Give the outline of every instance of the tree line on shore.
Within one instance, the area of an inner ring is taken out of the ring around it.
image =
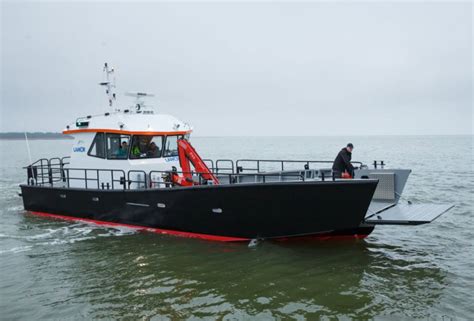
[[[69,135],[65,135],[61,133],[55,132],[27,132],[26,134],[29,140],[30,139],[73,139],[73,137]],[[25,139],[25,133],[23,132],[0,132],[0,139]]]

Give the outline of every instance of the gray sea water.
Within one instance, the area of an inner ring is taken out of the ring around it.
[[[36,217],[23,210],[18,184],[25,180],[26,172],[20,168],[29,162],[24,141],[0,141],[0,320],[72,320],[93,319],[116,320],[409,320],[472,320],[474,316],[474,300],[473,136],[380,137],[195,137],[191,141],[204,158],[230,158],[333,159],[340,148],[350,140],[355,144],[354,159],[369,163],[376,159],[385,161],[389,167],[410,167],[413,171],[403,196],[415,202],[451,203],[457,206],[431,224],[411,227],[393,226],[379,226],[367,239],[356,241],[319,241],[308,243],[276,243],[264,242],[252,249],[242,244],[226,244],[140,232],[124,228],[107,228],[81,223]],[[30,141],[32,158],[49,157],[68,154],[71,141]]]

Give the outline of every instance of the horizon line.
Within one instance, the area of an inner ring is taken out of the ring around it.
[[[215,134],[207,135],[193,134],[192,137],[345,137],[350,136],[357,137],[380,136],[474,136],[474,133],[460,133],[452,134],[454,133],[442,134],[432,134],[426,133],[420,134],[416,134],[410,133],[412,134],[339,134],[335,135],[319,134],[314,134],[310,135],[306,134],[296,135],[261,135],[257,134],[253,135],[244,134],[240,135],[213,135]],[[46,131],[27,131],[26,134],[55,134],[67,136],[73,136],[71,135],[61,133],[63,132]],[[0,135],[5,134],[24,134],[26,131],[1,131]]]

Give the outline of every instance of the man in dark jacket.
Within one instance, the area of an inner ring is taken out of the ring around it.
[[[333,164],[332,169],[336,177],[340,178],[341,177],[343,173],[347,171],[353,178],[354,174],[354,168],[351,162],[353,148],[354,148],[352,143],[348,143],[346,147],[341,150],[338,154]]]

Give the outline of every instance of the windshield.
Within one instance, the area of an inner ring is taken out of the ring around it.
[[[133,136],[132,144],[130,154],[130,159],[153,158],[157,158],[161,157],[163,137],[161,136],[137,135],[139,136]]]
[[[129,135],[113,134],[107,134],[107,159],[127,159],[129,148]]]
[[[178,147],[177,142],[178,136],[167,136],[166,138],[164,152],[164,157],[167,157],[178,156]]]

